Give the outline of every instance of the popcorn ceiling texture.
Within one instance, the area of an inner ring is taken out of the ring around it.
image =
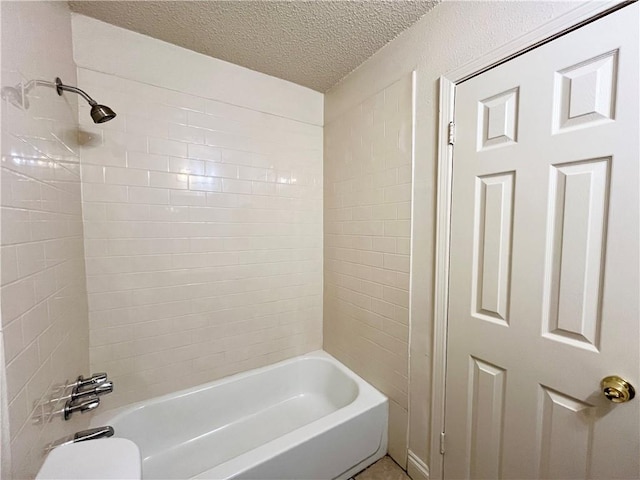
[[[85,1],[69,1],[73,11],[198,52],[302,85],[321,92],[325,92],[374,53],[436,5],[438,1],[416,0],[371,1]]]

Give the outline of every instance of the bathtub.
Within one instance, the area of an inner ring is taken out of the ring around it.
[[[193,388],[131,405],[95,416],[91,426],[110,425],[114,427],[116,437],[128,438],[139,446],[142,457],[143,479],[259,479],[263,480],[346,479],[382,457],[387,452],[388,399],[326,352],[318,351],[269,366],[239,374]]]

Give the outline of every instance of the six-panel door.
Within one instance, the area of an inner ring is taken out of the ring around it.
[[[604,398],[599,385],[601,378],[615,373],[638,385],[640,379],[639,334],[639,299],[638,4],[631,5],[456,86],[455,118],[457,137],[454,148],[446,398],[445,478],[638,478],[640,474],[640,399],[617,405]]]

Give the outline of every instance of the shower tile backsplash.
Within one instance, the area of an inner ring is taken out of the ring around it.
[[[410,74],[406,76],[334,119],[325,126],[324,209],[324,348],[390,398],[389,423],[389,454],[401,465],[405,465],[408,400],[409,292],[412,168],[412,82]]]
[[[78,68],[79,84],[118,112],[115,121],[94,126],[84,105],[80,106],[83,201],[87,279],[89,296],[91,369],[109,372],[117,388],[104,404],[113,407],[202,383],[322,347],[322,127],[90,70]]]
[[[5,367],[7,384],[0,387],[8,403],[8,422],[0,430],[0,445],[2,461],[1,478],[26,479],[34,477],[43,462],[45,445],[85,428],[89,422],[86,416],[76,415],[67,423],[57,416],[49,422],[37,421],[45,413],[50,414],[52,409],[40,407],[57,388],[81,374],[87,374],[89,370],[87,301],[85,283],[79,154],[77,142],[77,96],[59,97],[53,88],[38,85],[27,93],[28,108],[22,108],[7,100],[2,99],[2,156],[0,165],[1,219],[0,277],[1,323]],[[57,75],[74,86],[76,82],[76,69],[72,59],[71,22],[66,4],[62,2],[1,2],[2,34],[2,87],[18,87],[36,79],[52,81]]]

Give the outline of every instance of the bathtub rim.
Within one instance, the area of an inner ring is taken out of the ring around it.
[[[353,401],[328,415],[332,415],[339,411],[349,407],[360,400],[362,396],[371,396],[372,401],[376,404],[384,403],[388,398],[365,380],[326,351],[320,349],[250,370],[229,375],[212,381],[132,403],[110,409],[94,414],[90,420],[90,427],[99,426],[117,419],[125,413],[130,413],[152,404],[157,404],[169,399],[178,398],[217,386],[223,385],[251,377],[276,368],[308,359],[316,359],[323,360],[334,365],[344,374],[355,381],[358,391],[356,397]]]

